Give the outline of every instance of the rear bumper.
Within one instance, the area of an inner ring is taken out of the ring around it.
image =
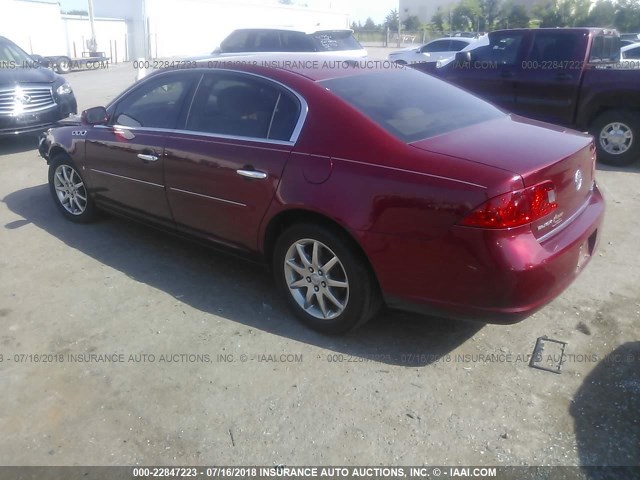
[[[440,316],[493,323],[513,323],[528,317],[558,296],[568,287],[584,268],[597,248],[604,216],[604,201],[596,185],[585,209],[568,225],[556,234],[542,242],[535,238],[529,226],[510,230],[492,231],[455,226],[445,238],[428,241],[382,237],[374,235],[367,236],[367,251],[377,275],[388,305],[392,307]]]

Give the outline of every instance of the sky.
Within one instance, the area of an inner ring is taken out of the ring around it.
[[[294,4],[307,4],[313,8],[321,8],[325,9],[331,7],[351,14],[351,21],[364,23],[367,17],[371,17],[375,23],[382,23],[386,15],[393,9],[398,9],[399,0],[294,0]],[[63,10],[87,10],[87,0],[60,0],[61,5]],[[253,0],[261,3],[268,4],[277,3],[277,0]],[[181,0],[175,0],[177,4]]]

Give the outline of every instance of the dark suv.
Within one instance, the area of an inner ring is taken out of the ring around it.
[[[367,52],[353,36],[352,30],[346,29],[314,31],[307,31],[295,29],[279,28],[247,28],[233,31],[212,54],[219,56],[234,56],[246,54],[274,52],[275,53],[316,53],[324,55],[359,58],[367,57]]]
[[[70,86],[63,77],[44,67],[11,41],[0,36],[0,136],[34,133],[44,131],[58,121],[72,114],[77,113],[77,102]]]

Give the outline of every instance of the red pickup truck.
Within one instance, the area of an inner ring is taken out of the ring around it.
[[[488,34],[488,41],[478,41],[475,47],[458,53],[454,60],[437,64],[432,63],[414,64],[413,67],[454,83],[510,111],[524,116],[589,132],[595,137],[600,162],[618,166],[627,165],[640,158],[640,69],[620,69],[620,43],[617,31],[599,28],[502,29]]]

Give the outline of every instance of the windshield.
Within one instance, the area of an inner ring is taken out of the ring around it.
[[[5,39],[0,38],[0,68],[14,68],[26,65],[33,62],[30,56],[28,55],[21,49],[11,42],[10,42]]]
[[[321,31],[309,35],[313,40],[316,47],[317,51],[336,51],[359,50],[363,48],[348,29],[345,31]]]
[[[505,113],[488,103],[458,88],[431,76],[411,69],[379,72],[327,80],[321,83],[338,96],[350,104],[397,138],[408,143],[442,134],[465,127],[504,116]]]

